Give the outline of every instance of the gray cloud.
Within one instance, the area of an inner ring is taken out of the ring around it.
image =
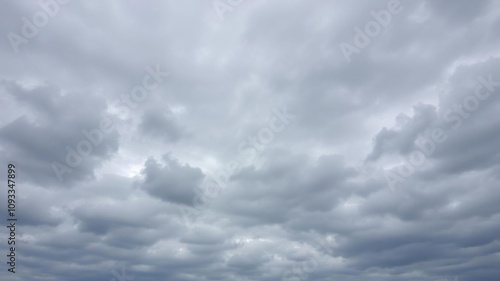
[[[498,245],[500,164],[498,111],[500,107],[499,4],[494,1],[399,1],[403,9],[375,36],[369,36],[369,44],[347,61],[339,45],[356,42],[356,27],[362,30],[388,7],[390,1],[241,1],[220,1],[230,6],[221,21],[212,3],[157,1],[148,5],[138,2],[69,1],[66,5],[50,0],[40,2],[0,2],[0,118],[0,149],[4,169],[9,162],[16,163],[19,229],[17,235],[18,274],[10,274],[3,267],[0,280],[118,280],[121,273],[139,280],[240,280],[453,281],[498,280]],[[169,74],[142,102],[125,110],[115,103],[143,82],[147,66],[157,66]],[[262,147],[249,146],[249,139],[268,128],[277,108],[284,108],[296,117]],[[26,20],[32,23],[45,11],[56,13],[15,51],[7,35],[12,32],[24,37]],[[83,150],[83,141],[92,141],[83,130],[97,137],[105,119],[113,127],[76,166],[67,163]],[[398,168],[409,163],[414,170],[391,187],[386,172],[398,173]],[[67,166],[60,181],[54,169],[54,162]],[[411,164],[418,152],[425,154],[423,163]],[[237,164],[233,173],[225,174],[230,164]],[[0,172],[0,181],[7,182],[6,172]],[[7,228],[2,227],[0,235],[8,238]],[[0,192],[0,200],[7,202],[6,192]]]
[[[163,114],[159,112],[146,112],[142,117],[141,123],[139,126],[139,130],[143,133],[154,137],[158,137],[166,141],[173,142],[179,141],[183,136],[183,132],[181,128],[177,125],[175,120],[173,120],[171,114]]]
[[[105,110],[105,101],[92,95],[81,100],[81,93],[67,93],[62,97],[61,89],[54,85],[46,85],[36,86],[32,89],[25,89],[15,82],[3,82],[7,92],[15,97],[18,102],[12,105],[20,108],[20,112],[27,112],[0,129],[0,140],[3,144],[2,148],[6,158],[16,162],[23,167],[25,173],[22,179],[37,183],[52,185],[65,184],[59,182],[52,165],[55,161],[66,166],[69,152],[78,150],[78,144],[87,138],[83,131],[91,131],[99,127],[100,118],[106,117]],[[100,144],[92,147],[89,157],[82,157],[78,168],[63,176],[67,182],[89,179],[93,177],[95,169],[100,166],[102,162],[110,158],[118,149],[118,135],[115,131],[102,136],[102,140]]]
[[[198,168],[194,168],[188,165],[182,165],[176,159],[171,159],[169,155],[167,154],[163,156],[164,165],[163,165],[154,159],[148,159],[145,164],[143,172],[144,179],[141,183],[141,188],[151,195],[166,201],[189,205],[193,204],[192,199],[194,195],[193,190],[194,188],[198,188],[204,176],[203,172]]]

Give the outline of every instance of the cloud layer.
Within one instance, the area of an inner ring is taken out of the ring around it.
[[[245,280],[378,281],[498,280],[500,209],[500,122],[497,115],[500,108],[500,5],[493,1],[410,0],[366,1],[206,1],[155,1],[147,5],[137,1],[45,1],[35,2],[3,1],[0,5],[0,61],[0,150],[3,166],[15,162],[18,172],[18,262],[16,275],[6,271],[4,254],[1,280],[138,280]],[[8,237],[7,228],[1,228],[1,237]],[[6,192],[0,193],[0,200],[6,203]],[[6,183],[6,173],[1,172],[0,179]]]

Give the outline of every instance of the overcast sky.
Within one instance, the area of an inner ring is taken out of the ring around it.
[[[303,0],[131,1],[6,1],[0,1],[0,89],[1,229],[1,280],[24,281],[160,281],[254,281],[298,280],[321,281],[497,281],[500,274],[500,117],[500,2],[484,0],[445,0],[309,1]],[[8,163],[15,163],[17,172],[17,262],[15,275],[7,271],[6,184]]]

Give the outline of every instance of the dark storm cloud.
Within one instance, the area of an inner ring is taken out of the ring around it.
[[[24,180],[48,185],[48,187],[61,184],[52,164],[57,161],[63,165],[68,162],[68,154],[72,151],[77,151],[79,142],[88,140],[83,131],[89,132],[99,127],[100,117],[105,115],[106,103],[101,99],[91,95],[86,95],[82,98],[83,93],[66,93],[62,96],[61,89],[54,85],[42,85],[29,89],[24,88],[14,81],[4,81],[3,85],[7,93],[16,97],[17,103],[13,105],[26,114],[14,120],[0,129],[0,139],[3,144],[3,150],[9,160],[14,161],[25,168]],[[99,145],[93,146],[90,155],[81,159],[81,164],[65,174],[63,178],[69,182],[92,178],[96,167],[100,166],[101,162],[109,158],[118,148],[118,135],[116,131],[102,136],[103,140]]]
[[[195,168],[188,165],[184,165],[180,163],[175,159],[173,159],[167,154],[162,157],[163,163],[159,162],[154,159],[148,159],[145,164],[144,168],[142,172],[144,178],[140,184],[142,189],[143,189],[152,196],[156,197],[165,201],[189,205],[193,204],[193,189],[198,188],[204,177],[203,173],[199,168]]]
[[[414,113],[412,118],[405,115],[399,115],[397,119],[401,128],[399,129],[389,129],[385,128],[376,135],[374,146],[372,153],[368,156],[367,160],[376,160],[384,153],[396,152],[405,155],[416,148],[415,142],[418,136],[424,133],[437,118],[436,110],[433,106],[421,104],[419,104],[413,107]]]
[[[252,167],[246,168],[239,174],[233,178],[234,185],[229,187],[227,193],[228,199],[223,193],[221,207],[228,213],[250,218],[259,222],[278,223],[283,223],[291,219],[293,215],[300,211],[315,212],[325,212],[331,210],[340,200],[345,199],[346,195],[352,192],[356,192],[356,187],[347,185],[345,181],[357,174],[354,169],[346,167],[341,157],[337,155],[325,155],[318,159],[316,163],[304,156],[298,156],[285,158],[285,151],[280,151],[269,155],[269,159],[266,159],[264,166],[258,169]]]

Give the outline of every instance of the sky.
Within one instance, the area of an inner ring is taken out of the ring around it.
[[[41,0],[37,1],[0,1],[0,132],[1,280],[12,281],[132,281],[333,281],[497,281],[500,274],[500,118],[500,2],[485,0],[377,0],[371,1],[325,0],[105,1]],[[9,264],[8,181],[8,164],[15,166],[16,201],[15,264]]]

